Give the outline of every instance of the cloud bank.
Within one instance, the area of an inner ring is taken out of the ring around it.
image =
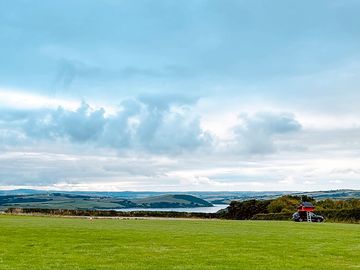
[[[239,147],[239,151],[252,154],[264,154],[276,152],[276,147],[274,143],[274,138],[275,136],[292,132],[296,132],[301,130],[301,124],[296,120],[292,114],[284,113],[277,114],[273,113],[260,112],[252,116],[249,116],[245,114],[240,115],[239,119],[241,124],[236,126],[234,129],[235,136]]]
[[[35,110],[4,110],[0,117],[2,124],[14,127],[1,130],[4,137],[10,132],[18,132],[19,136],[34,141],[46,140],[51,141],[60,141],[85,144],[89,143],[99,147],[111,147],[120,152],[124,150],[137,151],[144,151],[157,154],[179,154],[185,151],[195,151],[199,148],[210,147],[212,143],[212,136],[201,128],[199,117],[193,115],[188,107],[184,106],[177,107],[143,102],[138,100],[126,100],[121,103],[118,111],[114,114],[105,116],[105,108],[93,109],[86,102],[82,102],[81,106],[74,111],[68,110],[61,107],[54,109],[43,108]]]

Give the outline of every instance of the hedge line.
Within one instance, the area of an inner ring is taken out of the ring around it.
[[[290,213],[270,213],[266,214],[257,214],[252,217],[252,220],[290,220],[292,218],[292,214]]]
[[[55,209],[22,208],[10,208],[5,212],[15,214],[44,214],[49,215],[72,216],[83,216],[106,217],[157,217],[172,218],[170,217],[179,218],[197,218],[210,219],[214,218],[233,219],[269,220],[291,220],[293,214],[289,212],[275,213],[255,213],[250,216],[250,213],[246,211],[246,215],[244,215],[243,209],[232,209],[216,213],[199,213],[177,212],[153,211],[137,211],[125,212],[110,210],[77,210]],[[317,211],[316,213],[324,216],[327,221],[341,222],[356,223],[360,223],[360,208],[353,209],[333,210],[334,209]]]
[[[342,222],[355,223],[359,223],[360,221],[360,208],[355,208],[357,209],[350,209],[336,210],[330,209],[328,210],[316,211],[316,215],[317,214],[324,216],[327,221]],[[252,217],[252,220],[290,220],[292,217],[292,213],[268,213],[266,214],[257,214]]]
[[[325,210],[317,211],[318,214],[323,215],[326,219],[327,220],[339,222],[344,222],[359,223],[360,221],[360,208],[356,208],[354,209],[332,210]]]
[[[198,213],[178,212],[156,211],[135,211],[125,212],[110,210],[83,210],[53,209],[29,208],[10,208],[6,210],[6,213],[19,214],[44,214],[49,215],[72,216],[82,216],[105,217],[163,217],[192,218],[202,218],[206,219],[217,218],[219,217],[214,213]]]

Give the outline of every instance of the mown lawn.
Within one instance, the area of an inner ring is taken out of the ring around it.
[[[360,269],[360,225],[352,224],[315,224],[284,222],[252,221],[188,220],[94,220],[48,217],[33,217],[0,215],[0,269],[157,269],[296,269]]]

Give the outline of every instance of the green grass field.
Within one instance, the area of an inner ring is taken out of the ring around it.
[[[191,220],[94,220],[48,217],[33,217],[0,215],[0,269],[157,269],[305,269],[360,269],[360,225],[352,224],[314,224],[285,222],[247,221]]]

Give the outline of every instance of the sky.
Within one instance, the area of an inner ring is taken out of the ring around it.
[[[353,188],[360,189],[360,2],[356,0],[289,1],[285,0],[202,0],[180,1],[158,0],[63,0],[48,1],[13,0],[0,2],[0,189],[30,188],[55,190],[134,191],[302,191]]]

